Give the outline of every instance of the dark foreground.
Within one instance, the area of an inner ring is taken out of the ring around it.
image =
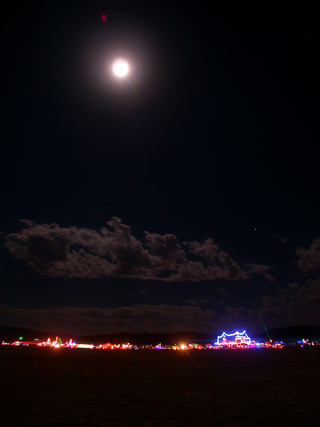
[[[177,426],[218,425],[233,426],[264,425],[305,426],[320,425],[320,348],[268,350],[204,351],[176,352],[170,351],[118,351],[22,348],[2,347],[0,349],[0,386],[1,426],[49,426],[53,425],[72,426]]]

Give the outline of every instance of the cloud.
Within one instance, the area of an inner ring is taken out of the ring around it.
[[[289,243],[290,241],[290,239],[286,237],[281,237],[281,236],[277,234],[274,236],[276,240],[277,240],[283,244]]]
[[[225,297],[229,296],[228,295],[228,293],[222,288],[218,288],[218,292]]]
[[[91,334],[103,334],[127,332],[137,333],[144,332],[165,332],[194,331],[211,333],[215,332],[213,328],[218,318],[217,314],[211,310],[201,310],[199,306],[138,305],[130,307],[110,308],[84,308],[66,307],[58,309],[42,310],[44,309],[20,309],[14,308],[8,305],[2,305],[0,308],[0,324],[15,325],[42,331],[49,331],[53,333],[58,333],[82,335]]]
[[[193,331],[208,333],[220,333],[224,330],[230,332],[235,330],[246,329],[251,333],[257,333],[263,330],[261,319],[268,329],[279,327],[299,325],[320,325],[320,279],[311,281],[306,284],[292,283],[277,289],[277,294],[267,296],[257,299],[257,306],[246,307],[225,305],[219,308],[219,313],[211,309],[201,309],[199,300],[187,300],[186,306],[174,305],[156,305],[144,304],[114,308],[95,308],[67,307],[52,309],[26,309],[16,308],[6,305],[0,305],[0,325],[17,326],[55,333],[73,334],[77,335],[108,334],[127,332],[139,333],[144,332],[154,333],[161,332]]]
[[[301,270],[309,275],[316,276],[320,276],[320,238],[316,238],[318,239],[313,240],[313,244],[311,245],[310,249],[298,248],[297,250],[297,254],[300,258],[298,262],[298,265]]]
[[[271,267],[266,265],[258,264],[246,263],[242,265],[246,268],[248,275],[260,275],[270,282],[272,283],[276,283],[276,279],[275,278],[270,272],[270,270],[274,267]]]
[[[237,264],[227,252],[221,251],[211,238],[202,243],[196,242],[179,242],[178,238],[172,234],[161,235],[145,231],[143,240],[139,240],[133,236],[130,227],[122,223],[121,219],[115,217],[107,223],[108,227],[98,231],[74,227],[62,228],[57,224],[36,224],[30,221],[23,220],[25,227],[18,233],[12,233],[6,236],[6,246],[14,258],[24,262],[40,274],[51,277],[55,276],[66,277],[91,278],[106,276],[113,276],[150,280],[159,280],[168,282],[191,281],[195,282],[207,280],[220,279],[234,281],[248,278],[248,273]]]
[[[262,299],[263,305],[259,312],[265,323],[270,327],[286,326],[303,325],[320,325],[320,279],[315,281],[310,281],[303,285],[296,283],[289,283],[288,286],[278,289],[278,295],[274,296],[264,296]]]
[[[242,328],[247,329],[251,332],[262,332],[265,324],[267,329],[295,326],[311,325],[318,326],[320,323],[320,279],[316,280],[310,280],[307,284],[290,283],[277,289],[277,293],[273,295],[268,295],[256,299],[257,305],[252,304],[252,307],[230,306],[225,306],[225,316],[220,316],[216,324],[229,329]]]
[[[200,299],[196,300],[190,299],[185,302],[189,305],[196,305],[198,306],[204,303],[206,303],[209,301],[206,299]]]

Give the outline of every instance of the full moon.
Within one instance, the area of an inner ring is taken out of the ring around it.
[[[112,67],[113,71],[116,76],[121,78],[126,76],[127,75],[129,71],[129,67],[127,62],[121,59],[119,59],[114,62]]]

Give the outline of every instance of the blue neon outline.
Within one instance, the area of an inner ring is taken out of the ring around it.
[[[237,336],[243,337],[243,336],[249,340],[249,346],[251,343],[251,339],[247,334],[245,329],[242,333],[240,333],[237,331],[233,333],[229,334],[225,332],[221,333],[223,334],[217,337],[217,342],[214,344],[218,345],[220,344],[219,340],[222,338],[226,337]]]

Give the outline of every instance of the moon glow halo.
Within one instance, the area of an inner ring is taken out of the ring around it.
[[[113,63],[112,68],[113,72],[117,77],[122,78],[128,75],[129,71],[129,67],[127,62],[125,60],[119,59]]]

